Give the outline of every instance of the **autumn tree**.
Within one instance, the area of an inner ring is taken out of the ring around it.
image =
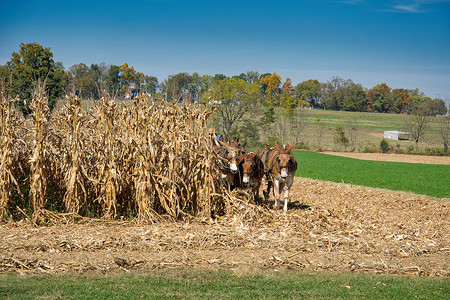
[[[373,111],[378,112],[395,112],[394,97],[389,86],[385,83],[381,83],[372,88],[368,94],[368,102],[372,103],[372,107]]]
[[[281,76],[274,72],[270,75],[268,75],[260,79],[260,83],[262,87],[262,89],[266,97],[266,104],[271,105],[278,105],[279,103],[280,86],[281,82]]]
[[[127,62],[122,65],[118,67],[120,67],[120,73],[122,90],[125,94],[126,93],[130,94],[130,98],[131,96],[130,85],[136,83],[136,72],[134,68],[134,66],[129,66]]]
[[[394,99],[394,109],[395,113],[406,113],[408,110],[411,104],[411,98],[409,93],[408,90],[404,89],[393,89],[392,91]]]
[[[281,82],[281,76],[274,72],[270,75],[261,78],[260,82],[261,84],[266,86],[265,91],[266,94],[270,94],[279,93],[280,86]]]
[[[292,85],[292,81],[288,76],[283,84],[281,88],[281,92],[284,93],[291,94],[291,96],[294,92],[294,89]]]

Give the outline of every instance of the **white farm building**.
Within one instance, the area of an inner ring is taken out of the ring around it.
[[[395,131],[384,131],[384,137],[387,138],[395,140],[407,140],[410,138],[410,134],[409,132]]]

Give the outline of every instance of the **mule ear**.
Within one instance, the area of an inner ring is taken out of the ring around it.
[[[282,151],[281,147],[278,145],[276,141],[274,141],[275,148],[279,151]]]
[[[246,138],[241,147],[245,148],[245,147],[247,143],[247,138]]]
[[[295,142],[293,142],[288,146],[287,151],[291,151],[295,145]]]

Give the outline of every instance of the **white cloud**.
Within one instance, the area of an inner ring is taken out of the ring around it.
[[[441,5],[446,3],[450,3],[450,0],[389,0],[385,1],[363,0],[341,0],[340,3],[352,5],[363,5],[370,6],[379,10],[390,12],[405,13],[425,13],[431,11],[435,9],[436,5]]]
[[[420,7],[418,3],[410,3],[412,4],[398,5],[393,6],[394,11],[404,12],[413,13],[420,13],[425,11]]]

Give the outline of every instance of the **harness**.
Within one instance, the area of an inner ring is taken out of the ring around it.
[[[248,158],[244,158],[243,160],[248,162],[253,161],[255,162],[255,165],[251,165],[254,166],[250,171],[243,171],[242,173],[246,175],[250,175],[248,176],[252,178],[255,177],[256,177],[258,169],[258,162],[259,158],[257,154],[255,157],[250,159]]]
[[[268,162],[267,167],[266,169],[266,165],[264,171],[266,175],[268,175],[273,167],[273,163],[276,157],[281,154],[289,154],[291,158],[291,152],[289,151],[281,151],[275,150],[276,152],[276,154],[272,156]],[[276,164],[275,166],[277,170],[278,173],[280,173],[282,168],[287,168],[289,173],[289,170],[292,164],[291,160],[290,158],[287,165],[282,165]],[[265,159],[266,161],[268,152],[266,150],[266,152],[264,155],[264,161]]]
[[[217,154],[220,159],[220,163],[218,166],[219,170],[224,173],[235,173],[230,169],[229,164],[230,159],[226,158],[228,151],[226,148],[224,148],[218,153]],[[241,149],[237,150],[238,155],[240,154],[241,150],[239,150]]]

